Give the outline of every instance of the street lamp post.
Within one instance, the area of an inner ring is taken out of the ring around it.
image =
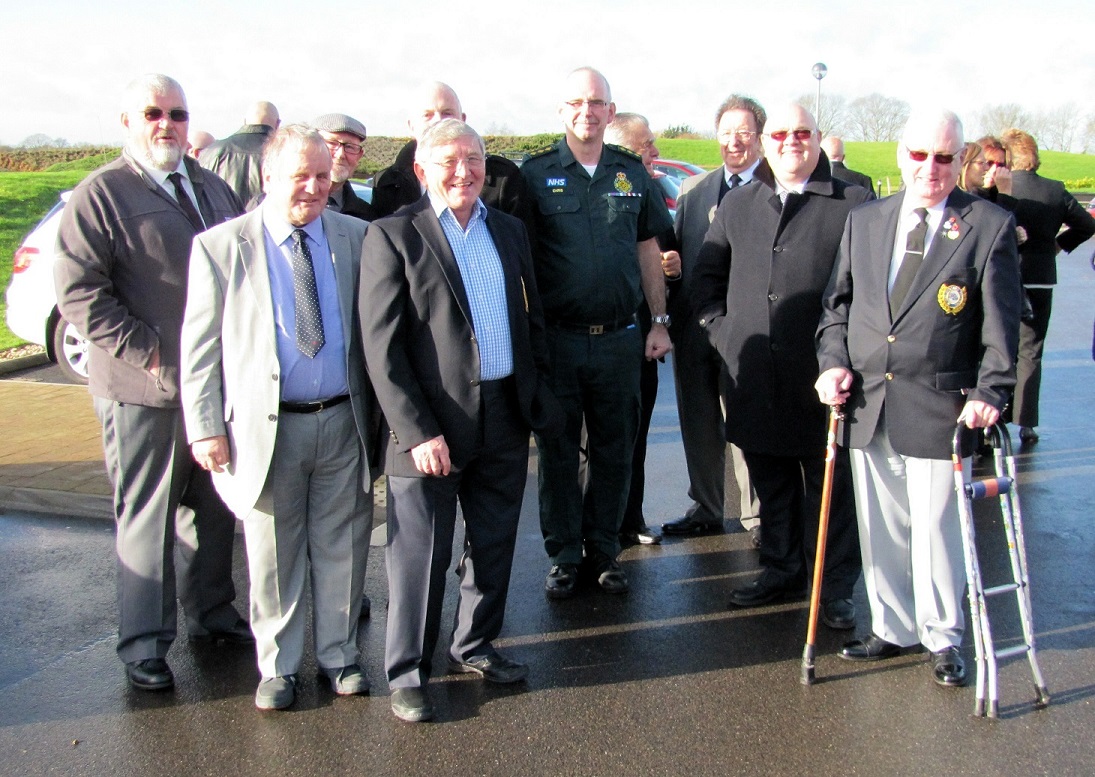
[[[817,81],[817,89],[815,107],[815,120],[820,123],[820,107],[821,85],[821,81],[827,74],[827,66],[821,62],[813,64],[812,71],[812,75]]]

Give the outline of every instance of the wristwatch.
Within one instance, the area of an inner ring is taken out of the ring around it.
[[[652,316],[652,323],[662,325],[668,328],[671,323],[671,319],[669,314],[664,314],[660,315]]]

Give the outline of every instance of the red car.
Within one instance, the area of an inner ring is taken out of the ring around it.
[[[686,162],[675,160],[658,159],[653,162],[654,169],[667,175],[682,180],[686,178],[706,172],[704,168]]]

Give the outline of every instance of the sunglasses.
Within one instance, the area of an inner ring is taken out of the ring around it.
[[[794,130],[779,130],[772,132],[766,134],[773,140],[779,142],[783,142],[790,136],[799,141],[807,141],[813,136],[813,130],[807,129],[796,129]]]
[[[946,154],[942,153],[929,154],[929,152],[920,150],[911,150],[906,147],[906,151],[911,160],[918,162],[925,162],[931,157],[937,165],[948,165],[952,163],[956,157],[957,153]]]
[[[145,119],[150,122],[156,122],[161,120],[165,114],[169,117],[171,121],[179,123],[188,121],[190,113],[184,109],[172,109],[166,112],[160,108],[153,107],[151,108],[146,108],[143,112]]]

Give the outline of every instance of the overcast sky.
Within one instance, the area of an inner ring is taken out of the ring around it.
[[[1095,4],[1088,0],[1000,0],[995,3],[785,0],[771,2],[608,0],[550,0],[542,1],[374,0],[256,0],[152,4],[131,0],[6,2],[3,55],[0,59],[0,144],[16,144],[35,133],[92,143],[115,144],[120,140],[119,99],[123,85],[142,72],[164,72],[183,83],[192,115],[191,126],[224,137],[240,127],[247,103],[261,98],[276,103],[284,120],[306,120],[332,110],[356,116],[374,135],[406,135],[407,93],[426,80],[444,80],[456,88],[470,123],[482,132],[505,130],[520,134],[560,131],[556,109],[562,77],[574,67],[590,64],[607,74],[618,108],[646,114],[656,130],[683,123],[709,132],[715,107],[728,92],[745,92],[772,106],[817,89],[810,68],[819,60],[829,67],[821,91],[853,98],[875,91],[913,103],[929,102],[956,110],[974,132],[977,112],[987,104],[1018,102],[1030,110],[1046,110],[1074,101],[1084,115],[1095,111]]]

